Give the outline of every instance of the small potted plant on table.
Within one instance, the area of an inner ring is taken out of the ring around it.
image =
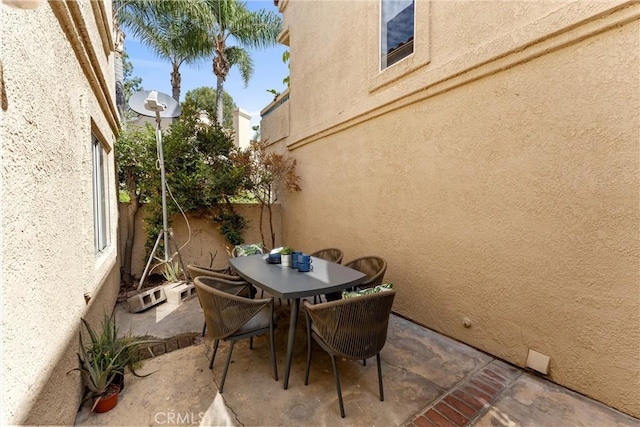
[[[281,257],[281,263],[283,267],[290,267],[291,263],[291,255],[293,251],[294,250],[290,247],[286,246],[280,251]]]

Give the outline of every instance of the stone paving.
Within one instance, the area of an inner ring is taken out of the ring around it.
[[[443,394],[421,414],[417,415],[412,421],[404,425],[422,427],[435,425],[440,426],[464,426],[472,424],[486,412],[486,408],[499,399],[502,393],[517,379],[522,375],[522,371],[498,360],[494,360],[471,374],[457,385]]]
[[[228,346],[222,342],[212,371],[208,366],[212,351],[211,339],[198,337],[202,329],[203,315],[196,298],[177,307],[156,307],[142,313],[131,314],[120,304],[115,312],[122,331],[129,329],[136,335],[153,335],[164,339],[163,346],[153,349],[155,356],[146,360],[142,373],[155,372],[148,377],[136,378],[127,374],[125,388],[116,407],[106,414],[90,414],[86,404],[78,413],[75,425],[209,425],[362,426],[366,425],[423,427],[440,426],[640,426],[640,421],[458,342],[438,334],[395,315],[391,317],[387,343],[381,354],[385,396],[385,401],[379,401],[375,358],[364,365],[359,361],[339,360],[339,368],[347,418],[340,417],[330,357],[314,344],[309,386],[303,385],[306,356],[306,335],[303,312],[298,325],[292,369],[288,391],[282,388],[289,308],[286,303],[277,307],[279,322],[276,338],[277,357],[280,381],[274,381],[271,371],[267,336],[255,338],[253,351],[243,342],[236,344],[223,395],[217,392]]]

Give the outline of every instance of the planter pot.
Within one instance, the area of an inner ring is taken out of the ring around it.
[[[99,400],[95,405],[94,411],[98,413],[102,413],[107,412],[114,408],[117,404],[118,401],[119,387],[111,385],[107,390],[107,391]]]
[[[124,389],[124,372],[122,372],[118,371],[115,375],[112,384],[118,386],[119,390],[121,393]]]
[[[290,267],[291,265],[291,255],[289,254],[285,255],[281,255],[281,263],[283,267]]]

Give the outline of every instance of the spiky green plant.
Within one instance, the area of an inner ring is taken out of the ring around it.
[[[178,282],[181,271],[178,261],[170,261],[165,262],[163,275],[167,281],[172,282]]]
[[[156,341],[132,336],[128,334],[122,337],[118,337],[118,330],[114,316],[103,315],[102,330],[99,335],[84,318],[81,319],[89,336],[90,344],[85,344],[79,331],[79,344],[80,350],[78,354],[79,366],[68,372],[79,371],[86,387],[85,401],[91,397],[95,398],[92,411],[114,381],[118,375],[123,375],[126,368],[135,376],[144,377],[152,374],[140,375],[135,371],[141,367],[139,351],[141,345],[155,343]]]

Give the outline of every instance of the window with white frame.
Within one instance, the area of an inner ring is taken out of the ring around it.
[[[106,177],[107,171],[107,155],[104,148],[96,136],[92,134],[92,158],[93,170],[92,174],[93,182],[93,200],[94,222],[94,243],[96,255],[100,253],[109,245],[109,202],[107,181]]]
[[[380,44],[381,50],[380,54],[381,62],[380,69],[383,70],[410,55],[414,52],[415,22],[415,4],[414,0],[380,0],[380,15],[381,29],[380,33],[381,37]]]

